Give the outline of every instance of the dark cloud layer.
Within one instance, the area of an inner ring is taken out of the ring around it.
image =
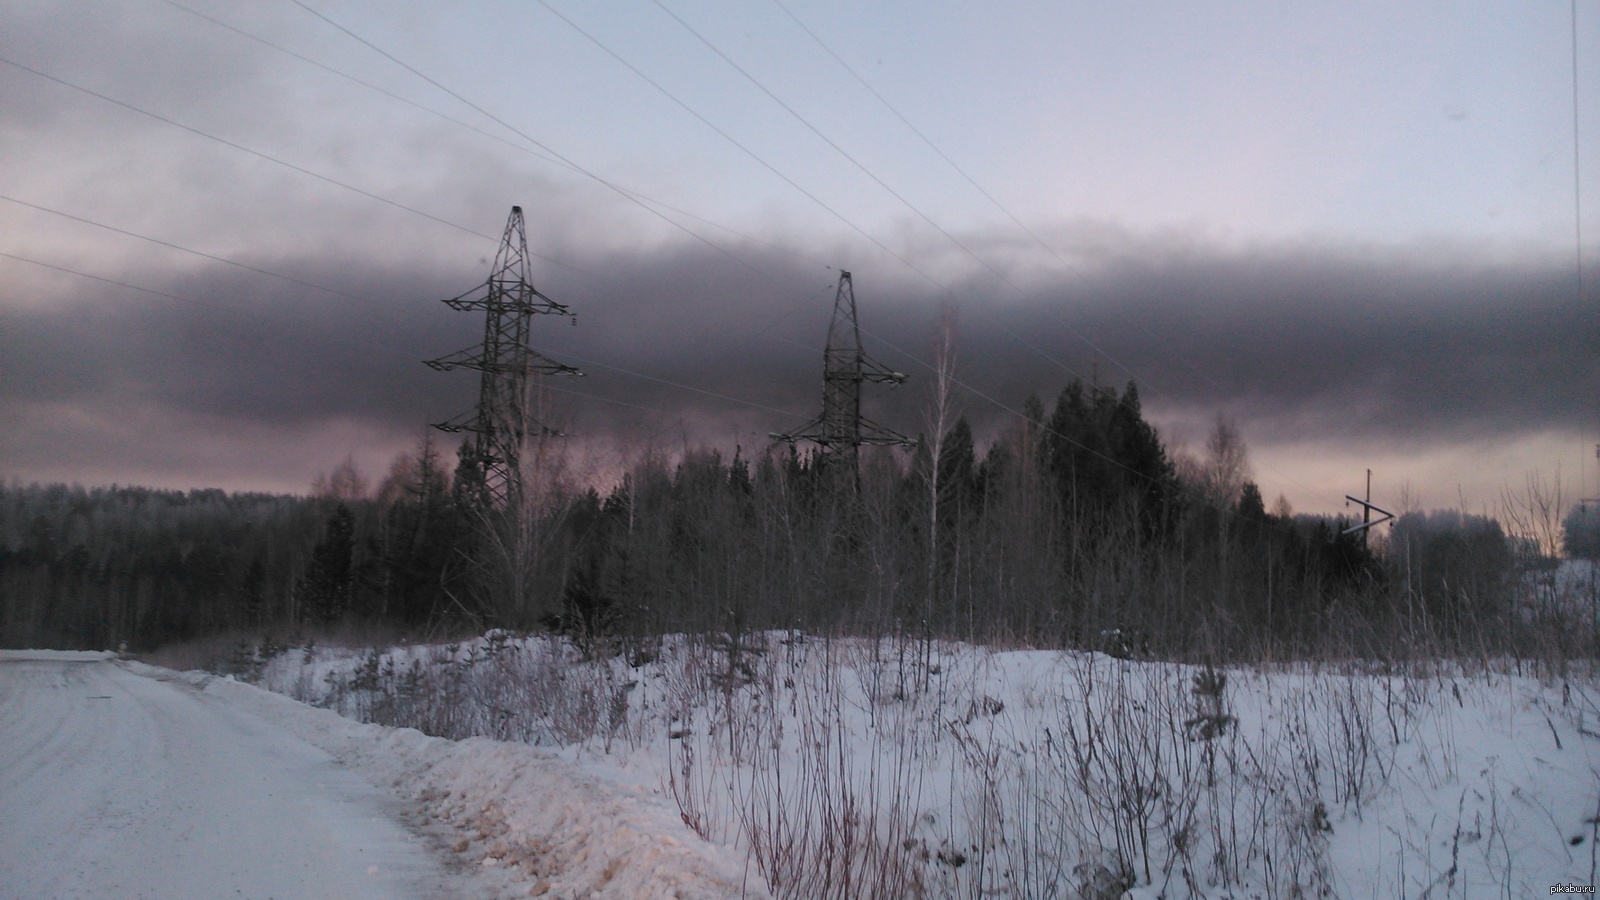
[[[1300,249],[1212,252],[1148,246],[1074,274],[1033,278],[1026,294],[977,277],[954,291],[961,381],[1013,410],[1032,392],[1048,400],[1075,375],[1120,385],[1136,375],[1147,409],[1159,419],[1200,421],[1222,410],[1239,419],[1254,442],[1284,443],[1364,440],[1406,445],[1579,431],[1600,393],[1600,358],[1594,351],[1594,290],[1580,304],[1569,267],[1474,260],[1463,251]],[[73,298],[4,311],[0,405],[19,426],[5,443],[6,469],[36,471],[61,450],[42,438],[61,426],[26,419],[111,403],[129,418],[205,422],[210,430],[305,432],[331,422],[354,423],[379,435],[415,435],[423,424],[467,411],[475,399],[475,374],[433,372],[419,362],[475,343],[482,320],[437,302],[464,289],[456,274],[310,258],[273,261],[273,269],[315,284],[358,285],[356,300],[231,270],[166,276],[154,269],[130,280],[195,302],[148,297],[117,287],[95,286]],[[574,309],[579,323],[543,317],[533,331],[538,349],[586,368],[588,377],[555,383],[563,416],[579,431],[638,441],[669,427],[693,442],[749,441],[797,424],[816,410],[833,273],[749,250],[731,258],[703,247],[675,247],[582,262],[583,273],[556,272],[541,286]],[[919,430],[931,339],[943,296],[863,269],[854,276],[869,352],[914,377],[905,389],[875,392],[868,405],[878,418],[910,432]],[[1006,413],[971,393],[962,403],[980,429],[993,428]],[[100,450],[137,459],[158,449],[124,444]],[[215,441],[212,435],[161,434],[162,442]]]

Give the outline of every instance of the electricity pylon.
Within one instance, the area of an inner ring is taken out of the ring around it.
[[[529,377],[535,374],[583,375],[577,368],[553,361],[532,349],[528,344],[532,316],[542,314],[572,315],[569,309],[538,292],[531,284],[523,212],[521,206],[513,206],[487,282],[444,302],[459,311],[485,311],[483,343],[425,363],[438,370],[471,369],[481,373],[479,399],[475,411],[433,426],[447,432],[471,431],[470,459],[482,480],[476,486],[479,509],[517,509],[522,499],[521,463],[523,447],[530,433],[547,432],[532,416]]]
[[[793,432],[770,434],[774,439],[789,442],[807,440],[819,445],[819,464],[846,473],[853,485],[858,469],[859,449],[862,445],[913,446],[914,441],[863,417],[861,413],[861,389],[865,382],[901,384],[907,377],[867,357],[862,347],[851,274],[841,270],[825,351],[823,405],[821,414]]]

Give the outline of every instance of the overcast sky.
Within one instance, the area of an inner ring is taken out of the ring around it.
[[[962,409],[985,436],[1002,427],[1032,393],[1050,402],[1071,378],[1139,386],[1147,413],[1168,440],[1198,447],[1219,412],[1239,422],[1264,493],[1309,511],[1337,511],[1373,468],[1375,499],[1483,509],[1531,472],[1561,476],[1571,495],[1595,495],[1600,397],[1600,2],[1562,2],[1180,3],[867,3],[824,0],[529,0],[448,4],[367,0],[10,0],[0,21],[0,478],[300,491],[350,453],[373,479],[426,425],[470,410],[477,379],[420,364],[475,342],[483,322],[438,302],[483,280],[511,205],[525,208],[537,287],[578,314],[535,322],[533,346],[588,373],[552,386],[573,444],[607,465],[647,447],[765,445],[767,432],[799,426],[820,406],[822,347],[838,269],[852,270],[868,352],[913,378],[868,398],[873,417],[911,434],[921,429],[934,327],[946,307],[955,311]],[[1580,207],[1584,288],[1578,284]]]

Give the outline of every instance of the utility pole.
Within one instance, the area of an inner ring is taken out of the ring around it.
[[[1360,531],[1363,539],[1363,548],[1367,549],[1369,528],[1396,518],[1393,514],[1375,505],[1370,502],[1371,482],[1371,470],[1367,469],[1367,481],[1365,498],[1356,498],[1346,494],[1346,501],[1357,503],[1363,507],[1363,518],[1361,524],[1352,526],[1343,530],[1342,534],[1349,534]],[[1375,511],[1382,514],[1383,518],[1372,520],[1370,514]]]
[[[819,464],[847,476],[853,489],[858,474],[859,448],[863,445],[912,447],[916,442],[863,417],[861,411],[861,386],[867,382],[900,385],[907,377],[867,357],[862,346],[851,274],[841,269],[825,352],[823,403],[821,414],[793,432],[769,434],[772,438],[792,443],[799,440],[811,441],[819,446]]]
[[[523,209],[513,205],[488,280],[464,294],[443,301],[455,311],[485,311],[483,343],[425,363],[440,372],[461,368],[481,372],[479,398],[475,411],[433,426],[445,432],[472,432],[471,443],[464,454],[476,470],[475,503],[481,511],[518,509],[523,497],[521,463],[525,442],[531,433],[551,433],[536,421],[531,412],[530,376],[538,374],[584,375],[578,369],[549,359],[528,346],[532,316],[547,314],[573,315],[569,309],[537,291],[531,284]]]

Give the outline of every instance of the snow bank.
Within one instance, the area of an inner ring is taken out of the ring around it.
[[[508,895],[609,898],[769,897],[759,875],[749,870],[741,853],[702,841],[683,825],[679,813],[668,801],[640,787],[626,787],[603,780],[537,748],[479,738],[457,741],[430,737],[412,729],[362,724],[249,685],[196,672],[176,673],[135,662],[125,662],[131,670],[154,678],[180,680],[209,693],[216,693],[318,746],[375,784],[390,787],[415,807],[412,824],[444,840],[460,858],[503,873]]]

